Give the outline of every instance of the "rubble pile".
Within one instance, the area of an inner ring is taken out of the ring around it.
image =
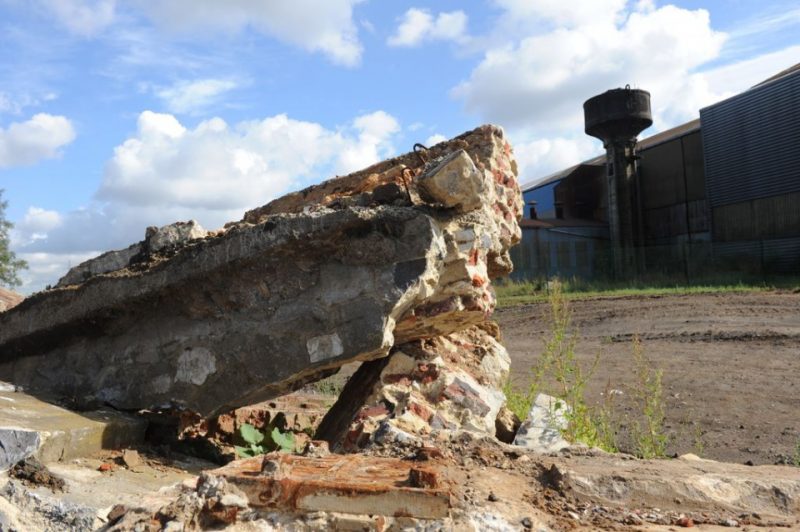
[[[135,450],[115,451],[114,462],[95,458],[48,465],[63,478],[63,494],[46,493],[15,478],[0,477],[0,529],[20,528],[30,522],[43,529],[127,531],[188,530],[560,530],[738,523],[769,526],[800,526],[800,476],[787,468],[749,468],[693,459],[661,464],[572,445],[543,450],[535,444],[559,431],[532,418],[522,425],[504,405],[510,361],[497,325],[489,320],[496,303],[491,282],[511,272],[509,248],[519,241],[522,203],[512,151],[500,127],[483,126],[455,138],[279,198],[212,232],[191,221],[147,230],[143,241],[76,266],[52,289],[34,295],[0,315],[0,379],[14,383],[4,400],[23,405],[20,387],[35,395],[81,408],[98,405],[141,414],[137,421],[147,420],[151,447],[153,428],[160,421],[188,439],[231,449],[247,423],[254,456],[198,469],[168,458],[171,451],[143,460]],[[330,375],[351,362],[361,363],[332,405],[299,388]],[[290,451],[265,453],[266,426],[278,430],[270,448]]]
[[[447,432],[465,430],[494,435],[497,417],[506,400],[501,390],[508,377],[510,362],[508,354],[497,338],[498,330],[492,323],[486,323],[444,336],[438,336],[398,346],[387,359],[363,364],[351,381],[351,388],[356,386],[367,393],[365,398],[346,387],[319,427],[316,437],[329,442],[336,450],[355,451],[376,441],[382,444],[434,441],[448,437]]]

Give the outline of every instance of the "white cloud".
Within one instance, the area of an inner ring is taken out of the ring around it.
[[[165,102],[168,110],[175,113],[197,113],[219,102],[222,96],[226,93],[238,87],[237,82],[227,79],[212,79],[191,80],[181,80],[168,87],[155,88],[155,95]]]
[[[114,19],[116,0],[39,0],[40,4],[61,24],[72,33],[84,37],[92,37],[110,25]]]
[[[800,7],[777,6],[773,6],[763,14],[750,20],[732,32],[732,39],[743,39],[753,36],[759,36],[772,33],[788,28],[796,27],[800,22]]]
[[[25,230],[36,233],[45,233],[61,225],[62,221],[61,215],[56,211],[43,209],[38,207],[29,207],[21,223]]]
[[[76,135],[71,122],[63,116],[56,116],[39,112],[27,121],[11,123],[6,129],[0,127],[0,168],[33,164],[43,159],[53,158],[59,156],[61,148],[72,142]]]
[[[715,96],[726,97],[737,94],[755,85],[796,64],[800,55],[800,45],[794,45],[786,48],[708,70],[699,75],[705,80],[711,93]]]
[[[494,3],[503,9],[507,17],[516,21],[521,25],[539,25],[541,21],[547,21],[561,27],[573,27],[613,23],[617,20],[628,0],[575,0],[571,1],[559,0],[494,0]]]
[[[387,38],[387,43],[391,46],[413,47],[421,44],[426,41],[435,40],[453,41],[458,42],[466,39],[467,16],[463,11],[443,12],[435,16],[425,9],[411,8],[402,17],[395,34]]]
[[[208,209],[241,209],[265,202],[304,180],[324,177],[326,173],[350,171],[377,161],[391,150],[390,138],[399,128],[396,119],[381,111],[357,117],[350,126],[341,130],[329,130],[315,123],[294,120],[282,114],[261,120],[244,122],[232,127],[219,118],[203,121],[193,129],[186,128],[172,115],[145,111],[139,117],[137,134],[115,148],[113,157],[107,165],[103,182],[98,192],[98,199],[138,205],[158,205]]]
[[[441,134],[437,133],[428,137],[425,142],[425,146],[430,147],[446,140],[449,138]]]
[[[393,150],[388,142],[391,137],[400,130],[399,124],[395,118],[381,110],[373,113],[358,117],[352,124],[358,132],[358,141],[346,143],[338,157],[337,168],[343,173],[361,168],[378,161]]]
[[[562,26],[539,33],[523,36],[517,41],[489,49],[468,80],[455,87],[453,94],[464,101],[467,109],[489,121],[498,122],[510,128],[525,128],[560,133],[582,129],[582,101],[608,89],[629,84],[651,91],[656,122],[689,119],[696,115],[696,110],[713,98],[702,80],[691,77],[696,68],[718,56],[726,36],[711,29],[708,12],[701,10],[690,11],[669,5],[655,9],[649,4],[637,4],[633,11],[624,10],[625,0],[583,1],[577,2],[497,0],[513,13],[532,17],[539,14]],[[601,8],[609,11],[608,16],[596,18],[592,15]]]
[[[518,163],[520,183],[525,184],[529,183],[556,171],[567,168],[600,153],[602,151],[597,142],[588,137],[576,138],[555,137],[553,138],[537,138],[527,142],[512,143],[514,147],[514,153]]]
[[[162,0],[155,2],[141,0],[137,3],[145,13],[161,27],[171,31],[184,32],[216,31],[235,32],[248,27],[283,41],[310,51],[323,53],[336,63],[348,66],[355,66],[360,62],[362,46],[358,38],[357,26],[353,19],[353,7],[364,0],[295,0],[283,2],[256,0],[231,0],[224,2],[213,0]]]
[[[115,148],[113,157],[107,164],[95,202],[88,207],[64,214],[31,207],[24,219],[18,222],[13,235],[15,252],[27,260],[32,256],[38,265],[24,276],[24,290],[29,292],[55,282],[67,269],[46,267],[47,260],[62,266],[80,256],[97,254],[96,250],[118,249],[143,238],[146,226],[167,224],[180,220],[196,219],[207,229],[219,228],[227,221],[240,219],[244,211],[267,202],[289,191],[334,175],[357,170],[394,154],[392,139],[401,130],[397,120],[383,110],[361,115],[346,125],[331,130],[317,123],[300,121],[281,115],[230,125],[217,117],[190,127],[183,124],[173,115],[146,111],[140,114],[136,133]]]
[[[27,294],[44,289],[49,284],[53,284],[72,267],[100,254],[99,250],[90,252],[57,254],[40,252],[36,253],[19,253],[18,258],[25,260],[28,264],[28,269],[19,273],[23,284],[18,290],[22,293]]]

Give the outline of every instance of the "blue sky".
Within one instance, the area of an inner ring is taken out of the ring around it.
[[[21,291],[29,293],[57,280],[68,267],[108,249],[123,247],[143,237],[145,227],[194,218],[210,230],[241,216],[242,212],[287,192],[410,149],[415,142],[431,143],[489,121],[503,126],[513,142],[524,183],[600,152],[600,144],[582,133],[581,103],[593,94],[628,83],[652,92],[655,122],[650,134],[696,117],[699,108],[736,93],[800,60],[800,9],[795,2],[602,0],[497,0],[475,1],[295,0],[288,2],[257,0],[0,0],[0,181],[13,223],[12,248],[31,264]]]

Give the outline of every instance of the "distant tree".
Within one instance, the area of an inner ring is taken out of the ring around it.
[[[7,201],[2,201],[2,195],[4,191],[0,188],[0,285],[13,287],[21,285],[21,281],[18,275],[19,271],[27,268],[27,263],[23,260],[17,259],[15,253],[9,249],[10,241],[9,233],[14,225],[5,218],[5,210],[7,206]]]

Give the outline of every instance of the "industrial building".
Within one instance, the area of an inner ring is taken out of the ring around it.
[[[742,93],[700,110],[700,118],[637,142],[635,135],[649,124],[649,93],[633,89],[616,89],[590,99],[584,105],[587,133],[603,139],[607,153],[540,179],[522,188],[526,205],[522,244],[512,250],[516,279],[562,277],[631,279],[667,277],[690,281],[730,274],[744,278],[767,278],[780,275],[800,275],[800,63]]]

